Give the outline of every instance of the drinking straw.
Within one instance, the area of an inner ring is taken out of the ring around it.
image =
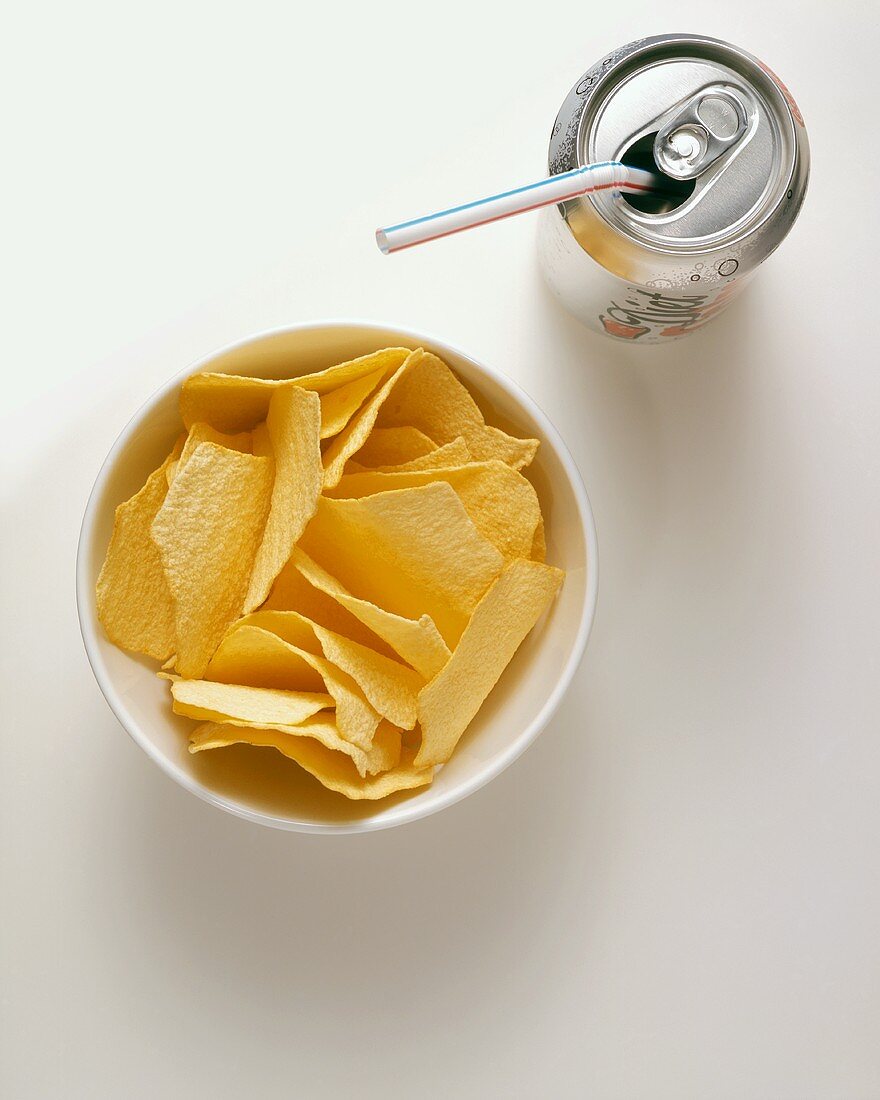
[[[613,189],[630,192],[664,191],[663,177],[653,172],[628,166],[620,162],[603,162],[589,165],[524,186],[408,221],[376,230],[377,245],[385,255],[471,228],[597,191]]]

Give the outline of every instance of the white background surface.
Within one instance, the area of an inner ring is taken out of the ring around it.
[[[877,192],[863,172],[873,165],[878,34],[873,4],[633,3],[603,7],[564,0],[537,10],[496,3],[329,5],[175,3],[32,5],[6,16],[3,40],[3,341],[2,726],[3,974],[0,1091],[14,1097],[443,1097],[872,1098],[880,1096],[878,689],[880,434]],[[504,369],[532,393],[558,425],[581,466],[597,517],[601,552],[600,610],[586,659],[559,716],[520,762],[473,798],[433,818],[379,835],[322,838],[270,832],[221,814],[173,786],[123,734],[97,690],[78,637],[73,596],[74,548],[85,500],[102,458],[130,413],[171,373],[223,342],[272,325],[326,316],[358,316],[429,329]],[[570,84],[610,46],[668,29],[729,37],[765,58],[797,95],[811,136],[814,177],[800,222],[743,299],[706,331],[659,351],[620,346],[586,333],[560,312],[535,271],[532,222],[524,218],[388,259],[374,250],[373,227],[524,181],[543,171],[548,130]]]

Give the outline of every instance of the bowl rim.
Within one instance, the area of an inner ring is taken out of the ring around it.
[[[92,672],[112,712],[128,735],[168,777],[212,806],[250,822],[287,831],[315,834],[345,834],[371,832],[404,824],[435,814],[476,792],[516,761],[548,724],[569,687],[583,656],[594,620],[598,594],[598,539],[592,509],[580,471],[562,437],[537,402],[507,375],[460,348],[428,332],[379,321],[350,318],[331,318],[281,325],[245,336],[215,349],[174,374],[142,402],[119,433],[102,464],[89,495],[78,540],[76,560],[76,602],[81,635]],[[246,346],[283,334],[316,330],[356,328],[391,333],[418,344],[425,343],[442,355],[445,350],[470,362],[530,413],[561,461],[574,494],[585,539],[587,556],[586,589],[576,636],[557,683],[536,716],[503,751],[433,803],[423,806],[417,798],[400,803],[391,816],[335,823],[297,821],[253,809],[233,799],[217,795],[160,753],[129,711],[114,684],[98,646],[99,627],[91,579],[88,575],[87,554],[105,485],[131,438],[157,404],[191,375],[206,369],[215,359]]]

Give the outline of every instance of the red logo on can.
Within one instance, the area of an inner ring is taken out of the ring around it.
[[[758,64],[772,79],[776,84],[783,95],[795,120],[800,126],[804,127],[805,125],[803,117],[797,104],[789,90],[779,77],[763,62],[759,60]]]

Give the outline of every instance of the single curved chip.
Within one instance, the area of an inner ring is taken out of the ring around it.
[[[449,468],[365,472],[345,475],[334,489],[327,490],[328,495],[338,498],[360,498],[378,493],[424,485],[437,481],[446,481],[454,489],[478,532],[498,549],[507,561],[530,556],[541,516],[540,505],[534,487],[522,474],[499,460]]]
[[[410,353],[408,349],[388,348],[308,375],[278,380],[207,372],[193,375],[183,383],[180,400],[180,414],[187,429],[197,421],[204,421],[221,431],[230,433],[251,429],[266,418],[272,394],[279,388],[295,386],[323,394],[377,371],[393,369],[404,361]]]
[[[323,657],[352,678],[376,712],[400,728],[411,729],[415,726],[418,694],[426,680],[410,668],[321,626],[293,611],[270,611],[260,610],[243,619],[237,632],[247,628],[258,628],[271,632],[291,645],[304,650],[317,648]]]
[[[385,369],[381,369],[320,396],[321,416],[321,439],[329,438],[337,434],[344,428],[366,399],[379,385],[388,373]]]
[[[260,610],[295,611],[326,628],[371,648],[386,656],[395,657],[396,653],[392,647],[331,595],[311,582],[296,566],[295,559],[299,551],[294,550],[294,555],[279,574],[266,601],[260,606]]]
[[[166,470],[166,476],[169,488],[179,468],[186,464],[197,446],[204,442],[210,442],[244,453],[252,453],[252,436],[249,431],[231,435],[217,431],[208,424],[201,422],[196,422],[191,427],[185,441],[178,460],[169,464]]]
[[[241,732],[237,737],[241,743],[260,744],[261,731],[273,731],[288,737],[310,737],[331,750],[343,753],[351,759],[361,778],[387,771],[399,764],[402,748],[401,733],[389,723],[383,722],[377,730],[371,746],[365,751],[342,737],[331,713],[322,711],[296,725],[288,725],[241,721],[220,723],[227,731],[231,728]],[[193,736],[200,732],[197,728]]]
[[[276,577],[290,557],[292,550],[315,511],[322,484],[322,467],[319,436],[321,419],[320,400],[316,393],[295,387],[278,389],[271,398],[266,424],[273,457],[275,474],[268,517],[262,539],[256,555],[243,610],[248,611],[260,605],[266,598]]]
[[[117,507],[112,535],[96,587],[98,617],[110,641],[121,648],[145,654],[159,661],[166,661],[175,651],[176,643],[174,606],[163,568],[161,556],[150,534],[153,522],[164,502],[168,491],[166,476],[170,465],[178,459],[186,437],[181,437],[161,466],[151,474],[139,492]]]
[[[251,433],[252,443],[252,454],[263,457],[273,458],[273,449],[268,427],[266,421],[262,421],[255,427]]]
[[[333,700],[329,694],[287,691],[221,683],[202,680],[180,680],[171,683],[174,713],[204,721],[221,722],[239,720],[287,725],[297,725],[318,712],[333,706]]]
[[[433,481],[425,485],[385,492],[360,499],[333,500],[321,497],[316,514],[300,540],[301,549],[337,578],[352,594],[402,617],[418,620],[424,613],[431,617],[450,649],[456,644],[474,607],[504,565],[502,555],[477,531],[454,489],[445,481]]]
[[[426,455],[437,448],[437,444],[425,434],[414,427],[406,425],[388,428],[374,428],[356,455],[358,463],[368,467],[375,467],[405,463]]]
[[[188,679],[200,678],[229,624],[241,614],[255,556],[262,537],[271,495],[273,463],[269,459],[244,454],[210,443],[201,443],[178,473],[151,525],[151,536],[158,549],[173,602],[178,672]]]
[[[473,457],[479,461],[501,460],[519,470],[531,462],[539,445],[536,439],[518,439],[496,428],[487,426],[480,410],[468,391],[444,362],[433,354],[424,353],[394,389],[394,395],[384,403],[376,422],[377,427],[414,426],[439,444],[449,443],[459,436],[463,437]]]
[[[449,662],[436,678],[423,689],[419,697],[419,722],[422,733],[422,744],[415,759],[418,765],[436,765],[448,760],[461,737],[524,639],[555,596],[564,578],[562,570],[536,562],[521,560],[509,565],[479,603]]]
[[[541,517],[535,530],[529,557],[533,560],[540,562],[544,562],[546,558],[546,548],[545,527],[543,517]]]
[[[450,651],[430,616],[424,614],[417,619],[410,619],[385,610],[368,601],[355,597],[337,580],[297,547],[291,559],[291,565],[301,572],[311,585],[331,598],[373,633],[384,640],[387,645],[426,679],[436,675],[449,659]],[[340,629],[336,631],[359,641],[355,634]],[[332,625],[323,620],[323,625]]]
[[[456,439],[410,461],[396,465],[376,466],[376,472],[393,472],[398,473],[421,470],[430,470],[463,466],[472,461],[472,456],[463,438],[458,436]]]
[[[425,679],[411,668],[314,623],[314,629],[326,657],[350,675],[357,683],[373,707],[385,718],[401,729],[410,730],[416,725],[418,693],[425,683]]]
[[[274,633],[252,624],[252,617],[241,620],[230,628],[213,657],[205,673],[205,679],[224,683],[307,692],[326,692],[331,696],[336,709],[336,722],[341,736],[364,751],[370,748],[381,719],[353,678],[319,653],[295,645]]]
[[[361,777],[351,759],[342,753],[333,751],[311,737],[297,737],[274,730],[243,729],[232,725],[209,724],[196,730],[191,738],[190,752],[221,748],[240,743],[274,748],[309,772],[324,786],[354,800],[376,800],[401,791],[430,785],[433,775],[433,768],[419,768],[414,765],[412,751],[403,752],[398,765],[380,775]]]
[[[418,350],[411,353],[397,369],[385,380],[381,386],[362,406],[345,427],[333,440],[323,455],[324,477],[325,486],[335,485],[341,477],[347,460],[363,446],[371,431],[382,406],[401,379],[424,352]]]

